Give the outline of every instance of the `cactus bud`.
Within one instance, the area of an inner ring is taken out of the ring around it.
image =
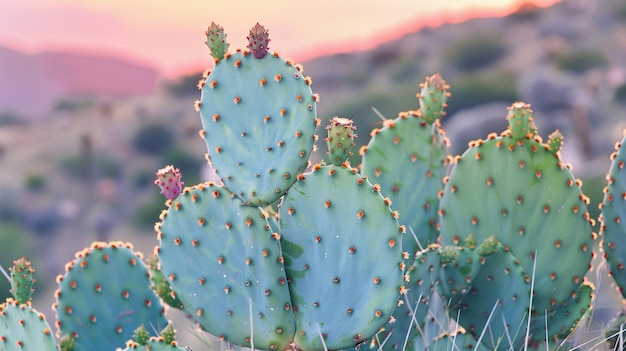
[[[260,59],[264,57],[268,51],[268,45],[270,40],[268,31],[261,25],[258,23],[250,30],[250,34],[247,38],[249,41],[248,49],[250,50],[255,58]]]
[[[172,200],[176,198],[181,192],[184,184],[182,181],[182,175],[177,167],[176,169],[171,165],[169,165],[157,171],[157,178],[154,183],[161,188],[161,193],[169,199]]]
[[[173,345],[175,342],[175,333],[176,333],[173,327],[170,322],[161,332],[161,336],[163,340],[163,342],[167,345]]]
[[[142,345],[146,345],[150,339],[150,335],[145,328],[143,324],[142,324],[135,330],[133,335],[133,339],[137,344]]]
[[[444,109],[447,106],[446,101],[449,95],[448,91],[449,87],[439,73],[438,73],[426,78],[424,83],[420,84],[421,91],[417,96],[419,100],[420,107],[423,117],[427,123],[431,124],[445,114]]]
[[[328,148],[328,157],[330,162],[335,165],[339,166],[352,155],[351,148],[356,144],[352,141],[358,136],[353,132],[357,129],[353,124],[353,120],[340,117],[334,117],[326,128],[328,132],[327,138],[325,138]]]
[[[559,130],[556,130],[548,136],[548,143],[547,143],[549,148],[552,153],[557,154],[560,150],[563,144],[563,136],[560,132]]]
[[[34,282],[33,275],[34,270],[31,266],[30,262],[23,257],[13,262],[14,266],[10,269],[11,273],[11,292],[16,301],[20,304],[27,304],[31,299],[31,295],[33,291],[32,286]]]
[[[221,60],[224,56],[225,52],[228,52],[229,44],[226,40],[226,35],[223,28],[215,23],[213,21],[205,33],[207,37],[206,45],[208,46],[211,51],[211,55],[217,60]]]
[[[511,133],[511,136],[516,140],[520,140],[529,137],[534,137],[537,133],[537,129],[534,123],[532,116],[533,111],[531,110],[530,105],[523,102],[515,102],[508,108],[509,112],[507,119],[509,123],[509,127],[508,128]]]
[[[76,350],[75,345],[75,338],[68,334],[66,334],[61,337],[60,342],[60,347],[61,351],[74,351]]]

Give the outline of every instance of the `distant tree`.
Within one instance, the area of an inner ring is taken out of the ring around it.
[[[151,155],[156,155],[160,154],[169,148],[173,144],[175,137],[170,127],[160,124],[150,124],[142,127],[133,138],[133,145],[136,150],[143,153]]]

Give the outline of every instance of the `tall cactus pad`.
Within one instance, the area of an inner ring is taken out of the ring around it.
[[[535,275],[536,279],[534,306],[537,311],[552,310],[577,292],[590,266],[594,238],[587,208],[588,199],[582,194],[579,184],[570,171],[547,146],[534,139],[514,139],[509,131],[500,136],[492,135],[486,140],[473,142],[454,167],[446,184],[440,205],[442,245],[456,245],[461,239],[473,234],[479,244],[492,236],[516,257],[525,272],[533,272],[534,260],[537,260]],[[554,257],[559,257],[560,265],[554,265]]]
[[[296,317],[297,329],[294,341],[303,350],[323,350],[322,335],[327,349],[338,349],[350,347],[372,336],[390,317],[397,303],[404,280],[403,274],[404,262],[402,251],[402,231],[396,219],[397,214],[390,209],[388,199],[383,198],[377,185],[373,186],[353,169],[331,166],[323,167],[315,166],[313,172],[305,175],[293,186],[283,200],[280,208],[281,244],[285,257],[285,265]]]
[[[5,303],[0,304],[0,350],[15,351],[19,350],[32,351],[54,351],[58,350],[54,336],[43,314],[38,312],[28,304],[21,304],[12,299],[8,299]]]
[[[417,251],[436,241],[439,234],[437,228],[438,218],[437,213],[439,205],[438,193],[444,188],[443,180],[447,170],[448,158],[446,153],[447,141],[444,133],[438,126],[438,122],[429,124],[415,112],[400,113],[398,119],[386,121],[383,129],[373,131],[373,137],[363,151],[362,172],[371,182],[380,184],[383,193],[392,200],[394,209],[400,212],[400,223],[413,230],[419,242],[411,235],[405,236],[403,244],[404,249],[412,255]]]
[[[421,92],[417,96],[419,100],[420,108],[422,114],[426,122],[430,124],[433,123],[445,114],[444,109],[447,105],[446,103],[449,93],[449,87],[439,73],[438,73],[426,78],[424,83],[420,84]]]
[[[97,243],[77,254],[76,259],[67,265],[65,274],[59,277],[60,284],[56,294],[56,302],[54,306],[58,320],[59,334],[75,337],[76,350],[94,350],[113,349],[123,346],[139,325],[152,325],[158,328],[167,325],[167,320],[163,317],[164,309],[159,299],[150,288],[150,283],[148,269],[141,260],[141,256],[134,252],[129,244],[117,242],[105,243]]]
[[[33,278],[34,269],[31,267],[31,263],[23,257],[13,262],[14,264],[10,271],[11,292],[16,301],[20,304],[25,304],[29,302],[33,291],[32,287],[35,281]]]
[[[507,117],[509,124],[509,130],[513,139],[517,140],[521,140],[528,137],[533,138],[537,133],[537,129],[534,122],[530,105],[522,102],[515,102],[509,109],[509,113]]]
[[[163,215],[163,221],[156,227],[159,231],[161,268],[184,305],[184,309],[204,330],[229,342],[250,347],[253,342],[255,348],[270,350],[286,348],[294,335],[295,323],[279,246],[264,215],[259,208],[246,206],[228,190],[210,182],[191,188],[186,188]]]
[[[327,132],[327,137],[325,138],[328,148],[328,158],[331,164],[338,166],[341,166],[352,154],[352,147],[355,146],[354,141],[357,136],[356,132],[356,127],[351,119],[339,117],[334,117],[326,128]]]
[[[615,281],[622,295],[626,297],[626,270],[623,268],[626,263],[626,173],[625,169],[626,161],[626,131],[624,138],[616,144],[616,150],[611,157],[612,162],[607,176],[608,184],[604,191],[605,192],[603,201],[601,205],[601,232],[603,239],[602,245],[604,250],[604,257],[608,263],[610,274]]]
[[[287,62],[276,55],[267,55],[260,60],[245,52],[238,52],[219,61],[205,80],[199,109],[202,119],[204,137],[209,153],[210,160],[224,184],[247,204],[258,206],[275,202],[295,182],[297,175],[305,170],[313,146],[316,127],[315,98],[310,87],[311,79],[302,75],[301,67]]]
[[[205,33],[207,38],[206,44],[209,48],[213,57],[217,62],[223,58],[229,47],[229,44],[226,40],[226,35],[223,28],[215,23],[213,21]]]

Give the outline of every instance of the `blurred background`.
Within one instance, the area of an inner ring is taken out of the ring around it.
[[[32,260],[37,271],[35,306],[50,318],[56,276],[63,273],[65,263],[94,240],[128,240],[147,256],[157,244],[153,226],[165,203],[153,181],[156,169],[172,163],[181,169],[188,186],[212,177],[204,159],[205,145],[198,135],[202,123],[192,104],[201,96],[195,84],[213,62],[204,43],[206,27],[213,21],[225,27],[232,49],[245,46],[248,30],[258,21],[270,30],[270,50],[302,63],[322,101],[316,106],[323,121],[338,115],[356,120],[360,145],[368,142],[370,130],[383,124],[372,107],[388,118],[419,106],[415,97],[425,76],[440,72],[450,85],[452,94],[443,124],[450,139],[452,154],[461,154],[470,140],[506,129],[506,107],[518,99],[532,104],[541,136],[545,137],[557,128],[565,135],[563,159],[573,165],[575,175],[584,181],[583,191],[593,200],[589,210],[595,219],[609,165],[609,156],[626,126],[626,3],[622,0],[501,1],[474,1],[452,0],[428,6],[418,1],[359,2],[322,0],[299,3],[285,0],[248,2],[187,1],[183,2],[101,0],[86,2],[71,0],[35,0],[0,4],[0,263],[4,268],[23,255]],[[0,278],[0,298],[8,293],[8,284]]]

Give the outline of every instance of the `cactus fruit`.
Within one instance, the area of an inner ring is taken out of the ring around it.
[[[175,198],[179,195],[182,190],[184,183],[182,180],[182,175],[177,167],[176,169],[171,165],[169,165],[157,171],[157,179],[153,182],[160,187],[162,193],[167,199],[171,200]]]
[[[56,311],[59,335],[71,335],[75,340],[76,350],[93,350],[112,349],[123,346],[138,326],[142,324],[158,327],[166,325],[168,321],[163,317],[164,309],[157,297],[151,289],[148,270],[141,259],[141,255],[134,252],[131,245],[119,242],[103,243],[96,242],[76,255],[76,259],[67,265],[65,274],[58,277],[59,287],[56,293],[56,301],[53,307]]]
[[[262,206],[277,201],[295,181],[298,174],[304,171],[313,147],[317,123],[315,104],[318,98],[312,92],[310,86],[311,80],[303,75],[301,66],[285,61],[276,54],[269,54],[260,59],[255,58],[246,51],[228,54],[218,62],[203,83],[201,100],[197,106],[201,115],[203,127],[202,135],[209,151],[209,160],[226,186],[245,203],[254,206]]]
[[[603,255],[608,265],[609,273],[615,281],[621,294],[626,298],[626,271],[624,267],[626,260],[626,216],[626,172],[624,172],[626,161],[626,150],[624,152],[626,140],[626,130],[624,136],[615,146],[615,151],[611,156],[611,163],[607,177],[608,184],[604,190],[604,197],[601,206],[601,230]]]
[[[255,59],[261,59],[268,53],[269,47],[269,34],[267,30],[261,25],[258,23],[250,30],[250,34],[247,38],[249,42],[247,47],[250,51]]]
[[[402,250],[403,228],[397,223],[397,213],[389,208],[389,201],[379,193],[379,186],[370,184],[367,180],[358,174],[356,168],[317,165],[295,183],[281,203],[279,212],[281,245],[285,257],[285,265],[296,321],[295,343],[303,350],[338,349],[354,346],[374,334],[391,316],[403,286],[405,265]]]
[[[257,207],[246,206],[227,189],[212,183],[207,183],[188,188],[170,204],[157,227],[160,245],[158,254],[161,261],[161,268],[184,306],[184,311],[194,319],[204,330],[229,342],[267,350],[286,348],[296,329],[279,244],[273,236],[265,214]]]
[[[13,266],[10,270],[11,293],[18,304],[25,304],[30,301],[33,290],[32,286],[35,281],[33,278],[34,269],[31,267],[31,263],[23,257],[13,262]]]
[[[449,87],[439,73],[438,73],[426,78],[424,83],[420,84],[421,92],[417,94],[417,98],[419,99],[420,109],[424,119],[428,124],[432,124],[441,117],[445,115],[444,107],[447,107],[446,101],[449,96]]]
[[[229,44],[226,40],[226,35],[223,28],[215,23],[213,21],[205,33],[207,39],[206,44],[209,48],[213,57],[217,61],[223,59],[224,55],[228,52]]]
[[[469,149],[458,159],[447,180],[440,204],[440,224],[442,245],[458,245],[460,239],[472,234],[479,244],[493,237],[519,264],[528,277],[535,275],[533,308],[539,314],[546,309],[550,313],[578,292],[590,266],[595,235],[592,231],[592,222],[587,211],[588,200],[581,190],[579,181],[575,179],[569,168],[560,161],[558,154],[554,153],[536,137],[529,106],[522,103],[514,103],[508,117],[511,127],[499,136],[492,134],[487,139],[472,142]],[[558,256],[562,264],[554,265],[553,258]],[[514,293],[519,297],[527,293],[521,290]]]
[[[333,117],[326,128],[327,132],[327,137],[325,138],[328,148],[328,158],[331,164],[338,166],[341,166],[352,154],[352,147],[355,146],[354,139],[357,139],[356,128],[353,123],[353,120],[340,117]]]
[[[372,182],[380,184],[383,192],[392,200],[394,208],[401,214],[400,223],[413,232],[417,240],[410,234],[403,239],[403,249],[412,255],[436,241],[439,234],[437,227],[438,218],[437,213],[439,205],[438,193],[443,189],[443,181],[449,161],[446,153],[447,141],[443,130],[439,128],[438,120],[431,124],[425,121],[417,111],[400,113],[398,119],[385,121],[385,126],[379,130],[374,130],[372,138],[366,147],[362,149],[362,173]]]
[[[43,314],[37,311],[28,303],[22,304],[15,300],[9,298],[6,302],[0,305],[0,350],[5,350],[54,351],[58,350],[53,333]]]

